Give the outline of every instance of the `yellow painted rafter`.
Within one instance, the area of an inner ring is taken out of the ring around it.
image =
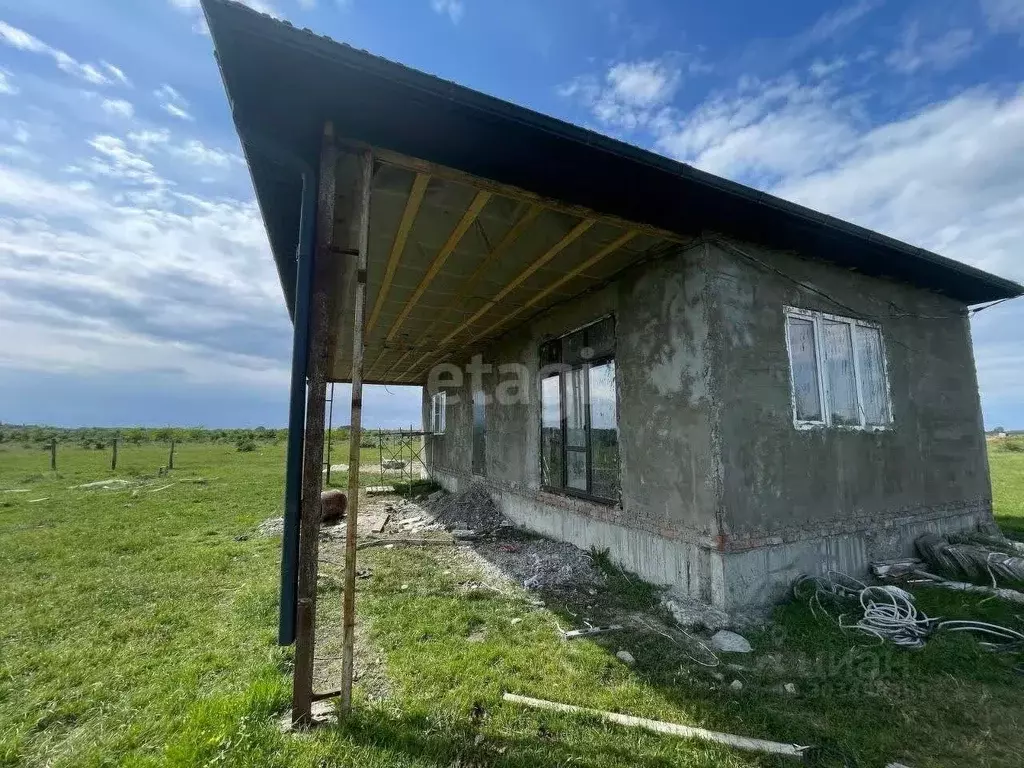
[[[528,309],[536,305],[553,292],[597,263],[618,250],[633,238],[640,234],[638,231],[633,230],[625,233],[610,244],[598,252],[540,292],[530,298],[520,306],[472,338],[469,343],[473,343],[487,336]]]
[[[510,248],[545,209],[540,205],[532,204],[506,233],[502,239],[480,263],[474,271],[456,291],[456,302],[461,304],[471,295],[486,272]],[[383,375],[385,378],[402,364],[412,351],[408,350],[390,365]],[[443,318],[443,314],[439,313],[431,322],[422,334],[422,338],[429,339],[431,333]]]
[[[596,222],[592,219],[584,219],[578,223],[556,243],[532,263],[474,313],[439,342],[436,348],[426,352],[402,374],[403,378],[419,368],[424,361],[447,348],[457,336],[492,309],[495,305],[507,296],[538,270],[553,259],[567,247],[591,228]]]
[[[400,260],[403,253],[412,227],[428,186],[431,176],[425,173],[417,173],[412,184],[400,222],[396,232],[391,251],[376,299],[366,326],[367,335],[371,334],[375,327],[389,291]]]
[[[492,196],[492,192],[480,191],[474,197],[467,210],[436,256],[425,274],[386,335],[385,344],[393,342],[404,322],[423,294],[442,268],[449,257]]]

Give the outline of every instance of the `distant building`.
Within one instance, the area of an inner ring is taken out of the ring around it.
[[[300,225],[319,215],[318,269],[327,270],[329,379],[352,379],[355,286],[366,287],[363,377],[369,383],[422,385],[428,472],[451,491],[481,483],[517,524],[586,548],[606,549],[622,567],[728,610],[774,601],[800,573],[865,572],[869,560],[908,554],[920,533],[971,528],[992,522],[991,491],[967,307],[1024,293],[1013,282],[622,143],[322,38],[224,0],[204,0],[209,25],[289,309],[298,316],[311,299],[295,271]],[[366,271],[357,268],[359,216],[370,217]],[[302,186],[302,170],[321,197],[315,211]],[[372,155],[372,175],[360,170],[367,151]]]

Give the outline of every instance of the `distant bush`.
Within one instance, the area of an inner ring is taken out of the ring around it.
[[[1024,440],[1006,439],[1003,442],[1003,446],[1004,450],[1012,452],[1024,452]]]
[[[255,441],[250,438],[245,438],[240,440],[236,444],[236,449],[240,452],[251,452],[255,451],[257,447]]]

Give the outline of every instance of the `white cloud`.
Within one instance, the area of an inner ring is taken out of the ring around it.
[[[629,62],[619,62],[609,67],[602,80],[589,76],[578,77],[557,90],[561,96],[577,100],[587,108],[599,122],[628,130],[634,130],[649,123],[656,115],[658,110],[669,102],[677,91],[682,78],[681,68],[667,57],[659,60],[645,60]]]
[[[1024,89],[1003,97],[980,88],[932,105],[917,113],[856,135],[837,155],[837,160],[805,175],[786,179],[775,191],[785,197],[1009,277],[1024,281],[1024,263],[1018,256],[1024,238]]]
[[[113,116],[125,118],[132,118],[134,114],[134,106],[129,102],[122,99],[105,99],[101,105],[102,109],[107,113]]]
[[[97,135],[87,142],[97,153],[81,169],[92,175],[117,179],[124,182],[133,182],[148,185],[162,186],[165,182],[156,172],[154,165],[141,153],[129,149],[123,139],[108,135]]]
[[[178,105],[171,103],[165,103],[161,105],[162,109],[172,116],[179,119],[190,121],[194,120],[193,116],[187,111]]]
[[[1024,0],[981,0],[981,5],[989,26],[992,30],[1002,32],[1019,32],[1024,33]],[[1024,35],[1021,40],[1024,42]]]
[[[244,163],[241,157],[223,150],[209,147],[198,140],[193,139],[186,141],[183,145],[172,147],[169,150],[173,155],[185,161],[195,165],[225,169],[236,163],[240,165]]]
[[[170,131],[166,129],[158,130],[145,130],[134,132],[129,132],[126,137],[132,142],[140,147],[145,151],[156,145],[166,144],[170,138]]]
[[[810,74],[817,79],[822,79],[830,76],[838,72],[846,67],[848,62],[844,57],[839,57],[827,62],[820,59],[816,59],[809,68]]]
[[[657,136],[656,147],[672,156],[690,162],[712,173],[769,184],[792,175],[811,171],[843,152],[856,135],[851,119],[840,119],[839,114],[851,114],[856,105],[834,97],[834,91],[826,84],[806,85],[791,77],[767,83],[751,78],[742,79],[735,92],[710,98],[683,118],[667,111],[652,124]]]
[[[100,64],[109,74],[114,80],[125,86],[130,86],[131,83],[123,71],[119,68],[105,61],[101,61]]]
[[[183,120],[190,121],[194,120],[193,116],[187,111],[189,104],[187,100],[175,89],[171,85],[164,84],[154,92],[154,96],[161,102],[161,108],[173,117]]]
[[[931,41],[921,42],[919,24],[915,22],[908,25],[903,34],[900,48],[892,51],[886,59],[886,63],[903,74],[913,74],[922,69],[947,70],[969,57],[976,47],[972,30],[964,28],[952,29],[940,37]]]
[[[653,60],[628,63],[619,63],[610,68],[607,74],[607,80],[615,97],[625,104],[643,108],[650,108],[660,106],[668,102],[674,95],[680,80],[680,71],[662,62]]]
[[[157,170],[154,161],[116,136],[100,135],[88,142],[94,154],[78,164],[97,181],[76,182],[10,166],[0,156],[0,367],[29,371],[141,374],[150,372],[169,374],[184,382],[278,390],[287,382],[287,326],[276,275],[255,202],[183,194]],[[129,141],[164,148],[168,143],[159,132],[139,132]],[[140,197],[124,192],[133,188],[147,190]]]
[[[448,16],[453,23],[458,24],[462,17],[464,12],[464,7],[463,0],[431,0],[431,7],[436,13]]]
[[[0,69],[0,94],[5,95],[15,95],[21,91],[12,81],[12,75],[7,69]]]
[[[870,12],[881,5],[884,0],[859,0],[852,4],[827,13],[818,19],[815,24],[802,36],[810,43],[819,43],[829,40],[841,31],[853,25]]]
[[[56,49],[25,31],[0,21],[0,40],[7,45],[23,51],[49,56],[61,70],[95,85],[107,85],[124,77],[123,72],[117,71],[121,77],[115,77],[112,81],[97,65],[80,62],[62,50]],[[117,68],[110,65],[105,65],[110,73]]]

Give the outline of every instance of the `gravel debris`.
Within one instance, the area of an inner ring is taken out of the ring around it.
[[[477,532],[492,530],[509,523],[500,512],[491,497],[482,486],[477,485],[460,494],[432,494],[428,499],[427,504],[433,517],[450,529],[467,529]]]
[[[473,542],[474,551],[508,578],[531,590],[570,591],[580,590],[593,595],[605,582],[604,576],[589,554],[568,543],[551,540],[517,529],[503,516],[487,491],[482,486],[473,486],[463,493],[437,495],[425,505],[436,521],[466,537],[471,532],[492,534]]]
[[[281,535],[283,532],[283,517],[267,518],[257,526],[257,531],[260,535],[265,536]]]

